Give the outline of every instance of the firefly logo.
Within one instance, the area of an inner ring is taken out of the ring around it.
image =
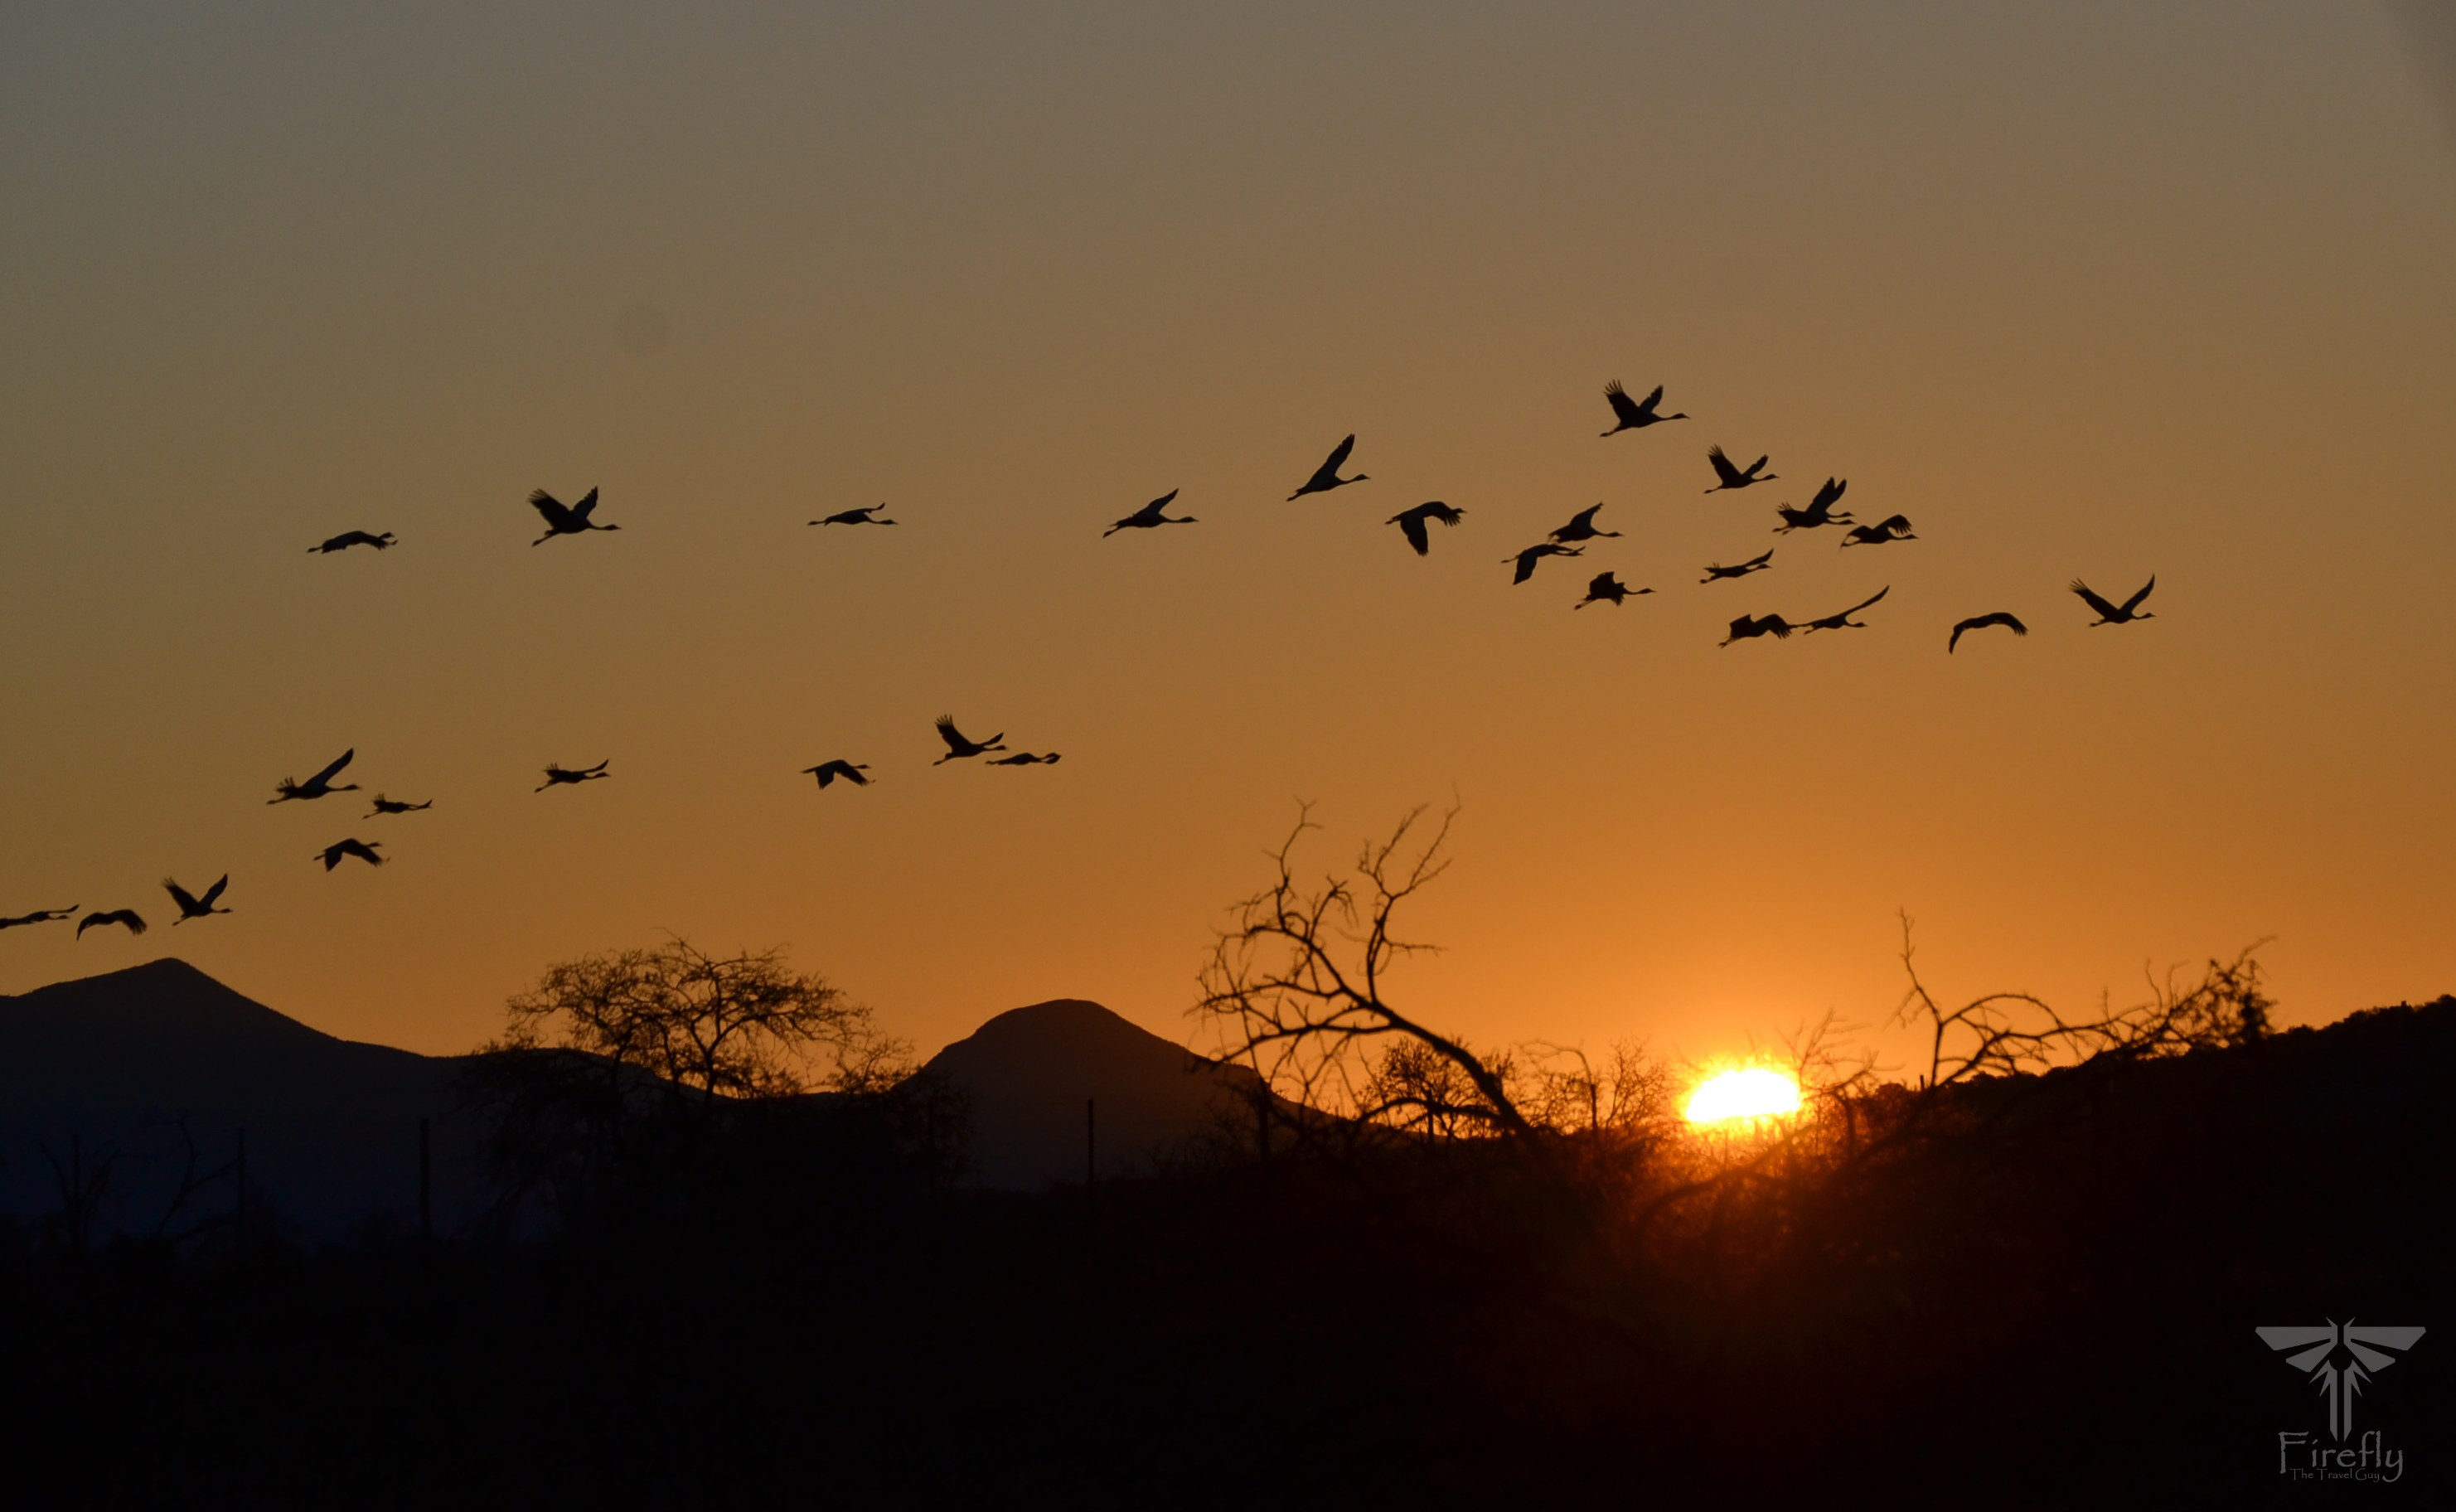
[[[2395,1362],[2397,1357],[2384,1351],[2410,1349],[2426,1330],[2418,1326],[2360,1325],[2350,1321],[2314,1326],[2262,1326],[2256,1329],[2262,1340],[2280,1353],[2290,1351],[2285,1363],[2307,1373],[2326,1399],[2331,1438],[2342,1443],[2353,1435],[2352,1415],[2354,1398],[2376,1373]]]

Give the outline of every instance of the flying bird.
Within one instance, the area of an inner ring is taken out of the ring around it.
[[[1163,511],[1175,499],[1180,490],[1173,489],[1166,494],[1151,501],[1134,513],[1118,521],[1103,533],[1103,539],[1122,529],[1136,528],[1154,528],[1164,524],[1197,522],[1195,517],[1166,517]]]
[[[531,543],[534,546],[557,536],[575,535],[594,530],[608,531],[621,529],[619,525],[594,523],[590,518],[599,501],[598,490],[594,487],[574,505],[566,506],[542,489],[533,491],[528,501],[538,511],[547,526],[546,532]]]
[[[1705,492],[1741,489],[1752,484],[1776,479],[1779,475],[1760,471],[1767,465],[1769,458],[1763,455],[1744,470],[1734,466],[1718,444],[1709,449],[1709,460],[1719,480],[1718,483]]]
[[[1732,567],[1716,564],[1709,565],[1705,569],[1707,576],[1700,580],[1701,583],[1710,582],[1718,580],[1739,578],[1768,567],[1774,548],[1770,548],[1767,552]]]
[[[308,548],[310,554],[329,554],[344,550],[354,545],[365,545],[380,551],[396,543],[396,534],[388,530],[376,535],[362,530],[351,530],[325,540],[319,545]]]
[[[379,792],[373,799],[373,809],[367,818],[424,810],[433,807],[433,800],[418,803],[412,803],[391,799]]]
[[[1864,623],[1852,621],[1851,616],[1883,600],[1890,591],[1889,585],[1873,596],[1839,613],[1811,621],[1799,627],[1808,631],[1851,627],[1857,628],[1867,627]]]
[[[1569,543],[1600,538],[1619,538],[1620,532],[1599,530],[1593,523],[1594,517],[1605,504],[1599,503],[1574,515],[1567,523],[1550,533],[1549,539],[1555,542]]]
[[[948,761],[977,756],[990,751],[1004,750],[1003,732],[990,737],[989,742],[974,742],[962,735],[950,716],[941,716],[935,722],[935,729],[949,748],[949,753],[931,764],[941,765]]]
[[[335,869],[345,857],[355,857],[374,866],[383,865],[383,859],[378,852],[380,843],[364,842],[354,837],[331,844],[317,853],[328,873]]]
[[[37,910],[19,916],[0,918],[0,930],[38,923],[63,921],[74,912],[79,906],[72,905],[62,909]]]
[[[1438,520],[1446,526],[1455,526],[1463,517],[1463,511],[1437,500],[1415,506],[1390,518],[1385,523],[1398,525],[1417,555],[1428,555],[1429,539],[1426,527],[1428,521]]]
[[[1960,637],[1966,632],[1995,625],[2007,626],[2017,636],[2026,636],[2028,632],[2026,625],[2011,612],[1998,611],[1962,620],[1954,625],[1948,644],[1949,655],[1954,651]]]
[[[2078,578],[2073,581],[2069,588],[2100,616],[2098,620],[2091,622],[2092,627],[2103,623],[2123,623],[2156,617],[2153,613],[2137,608],[2156,586],[2154,574],[2148,582],[2118,607],[2089,588]]]
[[[532,791],[542,792],[554,786],[575,785],[610,776],[605,769],[610,763],[610,758],[585,768],[568,769],[550,763],[544,769],[545,781]]]
[[[985,765],[1008,766],[1015,766],[1036,765],[1055,765],[1060,759],[1060,753],[1037,754],[1027,752],[1018,753],[991,761]]]
[[[334,792],[359,789],[356,783],[335,786],[331,780],[355,758],[354,746],[302,784],[286,776],[276,786],[276,798],[267,801],[269,805],[286,801],[317,799]]]
[[[819,788],[824,789],[839,777],[858,786],[867,786],[870,780],[861,774],[870,768],[867,764],[857,764],[842,759],[835,759],[812,767],[802,769],[805,773],[815,776]]]
[[[1842,545],[1846,548],[1852,544],[1875,544],[1918,539],[1912,533],[1911,522],[1906,516],[1895,514],[1873,525],[1854,525],[1846,533]]]
[[[1513,558],[1502,560],[1516,562],[1512,580],[1513,585],[1526,582],[1542,559],[1552,556],[1576,557],[1583,555],[1583,548],[1566,546],[1547,541],[1526,548]]]
[[[190,893],[173,879],[164,878],[163,886],[179,910],[180,918],[174,920],[174,925],[216,914],[228,914],[235,910],[213,907],[227,887],[229,878],[226,872],[217,882],[208,889],[201,898]]]
[[[1604,392],[1616,419],[1614,429],[1601,434],[1607,438],[1624,430],[1642,428],[1655,423],[1689,418],[1684,413],[1666,416],[1655,413],[1664,396],[1664,388],[1658,384],[1643,402],[1632,400],[1617,379],[1607,382]]]
[[[1776,513],[1783,522],[1774,533],[1787,533],[1799,528],[1811,528],[1832,523],[1850,522],[1853,518],[1850,512],[1836,512],[1832,508],[1847,489],[1847,480],[1829,478],[1807,507],[1795,509],[1788,505],[1776,505]]]
[[[1618,581],[1612,571],[1607,571],[1597,575],[1589,582],[1586,597],[1572,607],[1580,609],[1594,602],[1610,602],[1617,607],[1629,596],[1649,594],[1654,591],[1650,587],[1632,589]]]
[[[809,525],[862,524],[893,525],[900,522],[893,520],[876,518],[877,511],[885,509],[888,505],[883,502],[878,505],[862,507],[839,512],[821,519],[808,521]]]
[[[1730,622],[1727,638],[1718,645],[1727,646],[1735,641],[1759,637],[1770,634],[1779,638],[1789,638],[1792,628],[1779,614],[1754,618],[1744,615]]]
[[[115,925],[125,927],[131,935],[140,935],[148,930],[147,922],[133,909],[124,909],[113,910],[90,912],[78,922],[76,935],[80,940],[87,928]]]
[[[1291,501],[1308,494],[1328,491],[1337,487],[1366,480],[1368,475],[1360,474],[1347,478],[1338,477],[1338,469],[1346,463],[1357,439],[1351,434],[1334,448],[1327,459],[1306,482],[1288,497]]]

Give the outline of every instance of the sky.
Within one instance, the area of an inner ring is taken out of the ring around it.
[[[490,4],[0,7],[0,909],[138,907],[154,930],[0,932],[0,992],[175,954],[318,1029],[432,1052],[473,1048],[550,962],[681,934],[708,949],[785,947],[927,1052],[1012,1006],[1082,995],[1178,1038],[1211,939],[1308,801],[1322,829],[1299,858],[1327,871],[1418,805],[1458,808],[1450,872],[1422,899],[1396,1002],[1478,1043],[1639,1041],[1689,1059],[1738,1053],[1829,1013],[1874,1032],[1901,996],[1901,913],[1939,995],[2020,988],[2081,1007],[2258,941],[2288,1024],[2456,990],[2455,675],[2456,34],[2423,6],[2144,5],[540,5]],[[1862,520],[1906,513],[1919,539],[1872,549],[1770,527],[1832,475]],[[1597,501],[1614,538],[1516,586],[1502,560]],[[1861,629],[1716,646],[1737,614],[1826,615],[1886,586]],[[530,491],[595,488],[614,532],[531,545]],[[1060,765],[932,767],[939,713]],[[270,808],[264,800],[348,747],[364,791]],[[1607,379],[1694,418],[1606,439]],[[234,914],[173,928],[161,876],[199,889],[227,870]],[[2146,623],[2090,628],[2073,577],[2119,599],[2156,575]],[[1466,512],[1420,560],[1384,520],[1435,498]],[[1285,500],[1351,431],[1363,484]],[[1707,498],[1716,443],[1781,480]],[[1170,488],[1197,525],[1100,535]],[[388,864],[324,871],[313,852],[350,834],[382,843]],[[1586,575],[1607,567],[1654,595],[1572,611]],[[799,769],[837,756],[871,764],[873,787],[819,790]],[[1955,619],[2003,608],[2031,627],[1945,646]],[[543,766],[604,761],[609,781],[535,794]],[[808,528],[808,519],[885,500],[894,529]],[[392,551],[306,552],[349,528],[398,532]],[[1702,568],[1772,547],[1768,572],[1701,586]],[[375,789],[435,808],[367,819]]]

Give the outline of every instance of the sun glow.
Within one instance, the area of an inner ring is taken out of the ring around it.
[[[1689,1122],[1703,1124],[1733,1119],[1786,1115],[1798,1112],[1802,1100],[1797,1081],[1783,1073],[1764,1068],[1744,1068],[1723,1072],[1705,1080],[1692,1093],[1683,1112]]]

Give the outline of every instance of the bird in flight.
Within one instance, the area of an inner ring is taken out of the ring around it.
[[[1684,413],[1666,416],[1656,413],[1664,395],[1664,388],[1658,384],[1643,402],[1632,400],[1617,379],[1607,382],[1604,392],[1617,420],[1612,430],[1601,434],[1607,438],[1624,430],[1643,428],[1651,424],[1689,418]]]
[[[1599,503],[1574,515],[1567,523],[1550,533],[1549,540],[1565,544],[1601,538],[1619,538],[1620,532],[1599,530],[1593,523],[1594,518],[1605,504]]]
[[[1566,546],[1547,541],[1526,548],[1504,562],[1514,562],[1513,586],[1527,582],[1540,561],[1552,556],[1574,557],[1583,556],[1583,548]]]
[[[418,803],[412,803],[391,799],[380,793],[374,796],[372,812],[366,817],[373,817],[425,810],[433,807],[433,800]]]
[[[79,906],[72,905],[63,909],[41,909],[18,916],[0,918],[0,930],[48,922],[63,921],[74,912]]]
[[[545,781],[532,791],[542,792],[554,786],[575,785],[610,776],[605,769],[610,763],[609,759],[583,768],[568,769],[555,764],[549,764],[544,769]]]
[[[1716,564],[1709,565],[1705,569],[1707,576],[1700,580],[1701,583],[1726,579],[1735,579],[1768,568],[1774,548],[1770,548],[1767,552],[1732,567]]]
[[[1853,518],[1850,512],[1836,512],[1832,508],[1847,489],[1847,480],[1829,478],[1807,507],[1795,509],[1788,505],[1776,505],[1776,513],[1783,522],[1774,533],[1787,533],[1799,528],[1811,528],[1832,523],[1850,522]]]
[[[803,771],[815,777],[819,787],[824,789],[839,777],[858,786],[867,786],[870,780],[861,774],[870,768],[867,764],[857,764],[842,759],[834,759]]]
[[[2154,574],[2148,582],[2118,606],[2097,594],[2078,579],[2073,581],[2069,588],[2101,617],[2091,623],[2092,627],[2103,623],[2123,623],[2156,617],[2153,613],[2137,608],[2156,586]]]
[[[941,716],[935,722],[935,729],[949,748],[949,753],[931,764],[941,765],[948,761],[977,756],[990,751],[1004,750],[1003,732],[991,736],[988,742],[975,742],[962,735],[950,716]]]
[[[310,554],[331,554],[358,545],[365,545],[380,551],[396,543],[396,535],[390,531],[374,534],[360,530],[351,530],[328,539],[317,546],[308,548]]]
[[[1912,533],[1911,522],[1906,516],[1895,514],[1873,525],[1854,525],[1846,532],[1842,545],[1846,548],[1852,544],[1875,544],[1918,539]]]
[[[276,798],[267,801],[269,805],[286,801],[317,799],[334,792],[359,789],[356,783],[335,786],[331,780],[354,759],[356,749],[352,747],[302,784],[287,776],[276,785]]]
[[[180,918],[174,920],[174,925],[216,914],[228,914],[235,910],[214,906],[226,889],[230,877],[226,873],[199,898],[189,892],[173,879],[164,878],[163,886],[179,910]]]
[[[546,533],[532,542],[534,546],[557,536],[575,535],[594,530],[608,531],[621,529],[619,525],[594,523],[590,518],[599,501],[598,489],[592,488],[574,505],[566,506],[542,489],[533,491],[528,501],[538,511],[547,526]]]
[[[317,853],[328,873],[335,869],[344,858],[355,857],[374,866],[383,865],[383,858],[378,853],[379,843],[365,842],[353,837],[329,845]]]
[[[1781,616],[1775,615],[1752,618],[1744,614],[1730,623],[1726,639],[1717,644],[1727,646],[1734,641],[1755,638],[1770,634],[1779,638],[1788,638],[1792,628]]]
[[[809,525],[862,524],[893,525],[900,522],[893,520],[876,518],[877,512],[889,506],[883,502],[878,505],[862,507],[839,512],[821,519],[808,521]]]
[[[1180,490],[1173,489],[1166,494],[1151,501],[1132,514],[1118,521],[1103,533],[1103,539],[1120,530],[1132,528],[1154,528],[1164,524],[1197,522],[1195,517],[1166,517],[1163,511],[1176,498]]]
[[[1760,471],[1767,466],[1769,458],[1763,455],[1744,470],[1735,466],[1718,444],[1709,449],[1709,460],[1719,480],[1718,483],[1705,492],[1741,489],[1752,484],[1776,479],[1779,475]]]
[[[87,929],[94,927],[117,925],[125,928],[131,935],[140,935],[148,930],[147,922],[134,909],[124,909],[113,910],[90,912],[78,922],[76,936],[80,939]]]
[[[1291,501],[1308,494],[1329,491],[1337,487],[1366,480],[1368,475],[1360,474],[1346,478],[1338,477],[1338,469],[1345,464],[1354,446],[1356,438],[1352,433],[1334,448],[1327,459],[1306,482],[1288,497]]]
[[[1954,651],[1961,636],[1966,632],[1996,625],[2009,627],[2016,635],[2026,636],[2028,632],[2026,625],[2011,612],[1998,611],[1962,620],[1954,624],[1948,644],[1949,655]]]
[[[985,765],[1007,766],[1016,766],[1037,765],[1055,765],[1060,759],[1060,753],[1038,754],[1028,752],[1019,752],[1013,755],[990,761]]]
[[[1580,609],[1594,602],[1610,602],[1617,607],[1629,596],[1649,594],[1654,591],[1649,587],[1632,589],[1618,581],[1612,571],[1607,571],[1597,575],[1589,582],[1586,597],[1572,607]]]
[[[1428,521],[1437,520],[1446,526],[1455,526],[1463,517],[1463,511],[1437,500],[1418,505],[1391,517],[1385,523],[1398,524],[1408,542],[1419,556],[1428,555],[1429,539],[1426,527]]]
[[[1873,596],[1841,612],[1809,622],[1799,628],[1809,631],[1850,627],[1856,628],[1868,627],[1862,623],[1853,621],[1849,617],[1885,599],[1890,590],[1889,585]]]

